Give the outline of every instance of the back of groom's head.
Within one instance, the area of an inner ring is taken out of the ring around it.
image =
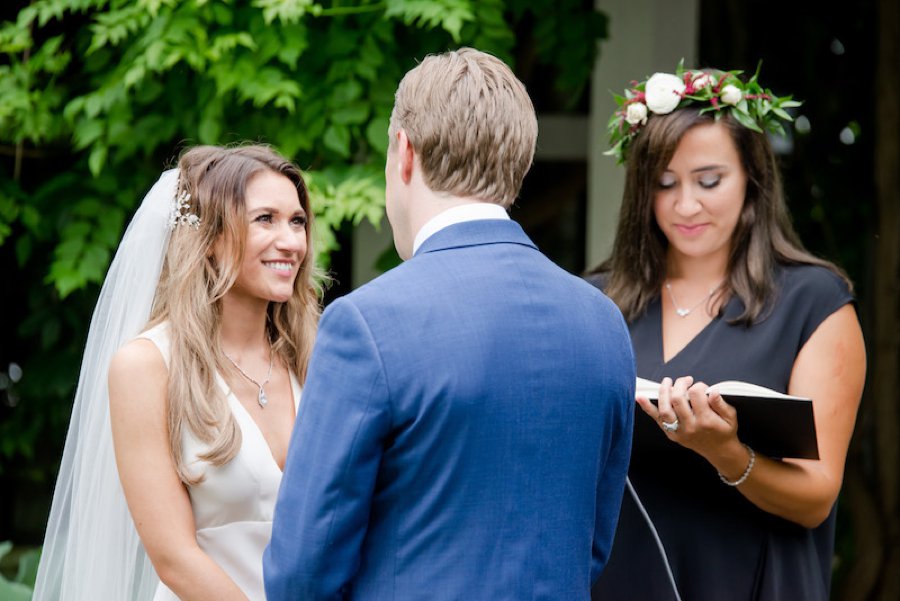
[[[537,122],[532,102],[524,86],[503,62],[491,55],[469,48],[426,57],[420,64],[405,75],[397,90],[389,130],[391,144],[395,143],[397,131],[404,130],[421,163],[424,181],[431,190],[490,202],[509,207],[518,195],[523,180],[533,161],[537,134]]]

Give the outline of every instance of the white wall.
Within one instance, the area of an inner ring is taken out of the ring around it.
[[[588,155],[589,168],[587,220],[586,265],[591,268],[607,257],[611,250],[624,182],[624,167],[616,164],[615,159],[601,154],[608,148],[606,130],[608,119],[616,107],[612,94],[621,94],[632,80],[641,80],[657,71],[673,72],[679,60],[683,58],[687,67],[695,66],[699,25],[699,0],[595,0],[595,6],[609,17],[608,39],[602,42],[592,81]]]

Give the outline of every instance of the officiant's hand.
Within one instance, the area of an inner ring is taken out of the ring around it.
[[[663,379],[660,386],[657,406],[641,396],[636,399],[644,412],[656,422],[669,439],[696,452],[715,465],[722,455],[742,448],[737,437],[737,411],[723,399],[719,393],[702,382],[695,382],[691,376],[684,376],[673,381],[668,377]]]

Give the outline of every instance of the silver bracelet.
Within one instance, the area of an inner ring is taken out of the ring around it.
[[[755,464],[756,454],[752,448],[747,445],[742,443],[749,453],[750,456],[748,464],[742,475],[736,481],[728,481],[721,473],[717,472],[720,479],[726,485],[734,487],[738,486],[746,481],[750,474]]]

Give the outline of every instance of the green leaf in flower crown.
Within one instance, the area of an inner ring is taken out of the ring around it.
[[[617,112],[610,116],[607,125],[607,130],[610,132],[618,131],[622,124],[622,119],[618,112]]]
[[[778,107],[773,107],[771,111],[781,118],[787,121],[793,121],[793,118],[785,111]]]
[[[731,113],[733,116],[740,124],[749,129],[762,133],[763,130],[759,127],[753,118],[748,114],[740,110],[732,110]]]
[[[770,121],[768,127],[767,126],[768,131],[776,135],[782,136],[782,137],[786,136],[785,130],[781,123],[777,121]]]

